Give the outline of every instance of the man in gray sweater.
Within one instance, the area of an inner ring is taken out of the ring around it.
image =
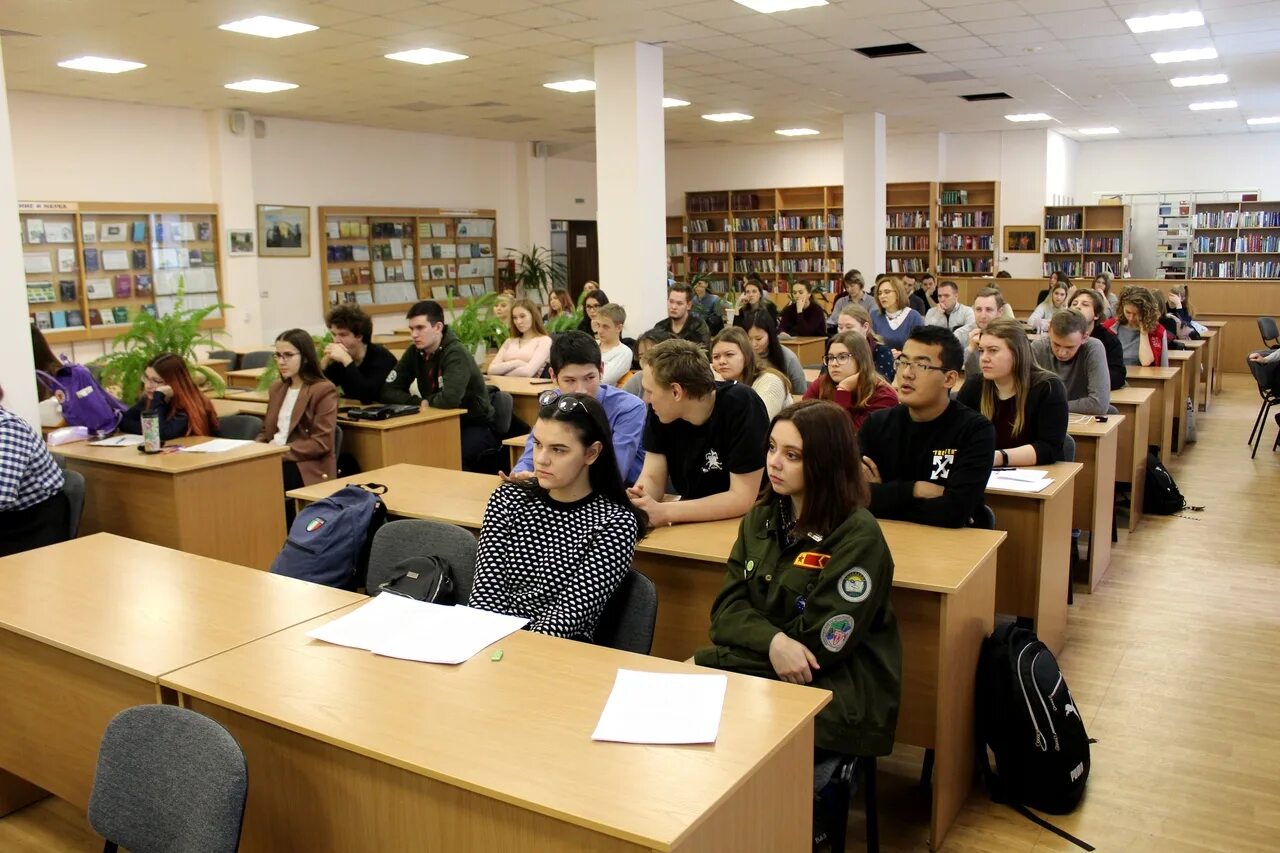
[[[1050,322],[1048,334],[1032,342],[1032,354],[1038,365],[1057,374],[1066,386],[1069,412],[1096,415],[1108,414],[1110,407],[1110,381],[1104,345],[1088,335],[1088,322],[1082,313],[1074,309],[1063,309],[1054,314]]]
[[[924,319],[926,324],[951,329],[963,346],[969,344],[969,332],[977,326],[974,310],[960,303],[958,297],[958,287],[955,282],[947,280],[937,285],[936,292],[937,305],[929,309]]]

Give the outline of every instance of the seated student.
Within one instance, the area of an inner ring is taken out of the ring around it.
[[[891,350],[900,351],[912,330],[924,324],[922,315],[909,305],[906,287],[902,280],[895,276],[886,276],[880,280],[876,286],[876,295],[878,302],[878,310],[872,314],[873,329]]]
[[[809,284],[797,280],[791,287],[792,302],[781,311],[778,324],[780,331],[794,337],[823,337],[826,325],[826,315],[820,305],[815,300]]]
[[[793,389],[805,388],[806,384],[804,369],[795,353],[780,343],[776,326],[768,314],[762,311],[756,311],[746,317],[744,324],[739,327],[746,332],[754,353],[771,367],[786,376]]]
[[[593,323],[597,310],[602,306],[611,302],[606,294],[593,282],[588,282],[594,286],[588,291],[585,284],[583,290],[586,295],[582,298],[583,316],[577,329],[589,335],[594,335]]]
[[[70,534],[70,505],[64,490],[64,476],[38,433],[24,419],[0,406],[0,557],[66,541]],[[0,387],[0,404],[5,393]]]
[[[870,413],[897,405],[899,399],[892,387],[874,368],[869,344],[864,334],[858,331],[848,331],[836,335],[829,344],[824,361],[826,368],[805,390],[804,398],[832,401],[848,413],[856,433]]]
[[[1176,285],[1169,289],[1168,300],[1168,311],[1175,316],[1180,323],[1185,325],[1196,334],[1187,335],[1198,340],[1209,328],[1198,322],[1189,300],[1189,293],[1186,285]]]
[[[704,351],[691,341],[669,340],[651,347],[643,357],[645,397],[650,406],[644,435],[645,463],[640,477],[628,492],[634,504],[646,512],[653,526],[741,517],[749,509],[760,488],[768,423],[763,402],[752,389],[736,383],[717,383],[712,377]],[[668,477],[681,500],[665,501]]]
[[[933,307],[939,303],[937,281],[931,273],[926,272],[915,276],[916,286],[911,294],[913,307],[920,305],[924,305],[924,310],[917,309],[922,315],[926,315]]]
[[[1104,272],[1097,275],[1093,280],[1092,289],[1099,295],[1104,309],[1095,316],[1098,322],[1115,317],[1118,309],[1118,297],[1113,292],[1113,279],[1111,273]]]
[[[566,393],[541,407],[533,430],[535,477],[500,485],[487,502],[478,543],[473,586],[467,606],[527,618],[529,631],[590,642],[606,603],[630,570],[637,541],[645,535],[649,523],[643,511],[631,505],[622,482],[604,409],[591,395]]]
[[[568,314],[572,314],[574,310],[574,304],[565,288],[556,288],[551,290],[548,299],[547,311],[543,315],[544,324]]]
[[[340,397],[355,399],[367,405],[378,401],[387,376],[396,365],[396,358],[386,347],[372,342],[373,328],[372,319],[357,305],[339,305],[331,310],[326,318],[326,324],[334,340],[326,345],[320,363],[323,375],[339,389]]]
[[[1034,360],[1041,367],[1056,374],[1065,386],[1069,412],[1097,415],[1106,414],[1110,409],[1111,380],[1106,361],[1105,345],[1087,334],[1087,322],[1080,310],[1066,309],[1055,314],[1046,335],[1034,341],[1031,347]]]
[[[643,373],[643,360],[645,353],[655,345],[664,341],[673,339],[672,335],[666,331],[658,329],[650,329],[643,333],[637,340],[637,356],[642,367],[635,371],[623,386],[623,390],[639,398],[643,398],[644,394],[642,383]]]
[[[1103,295],[1095,290],[1080,290],[1071,298],[1069,307],[1079,312],[1085,317],[1087,334],[1101,342],[1105,352],[1110,384],[1110,390],[1114,391],[1126,385],[1126,371],[1123,354],[1123,349],[1116,335],[1102,325],[1101,320],[1104,303]]]
[[[634,357],[632,349],[621,341],[621,335],[626,319],[625,309],[617,303],[609,303],[598,308],[594,322],[595,336],[598,342],[603,362],[603,372],[601,380],[605,385],[616,386],[630,374]]]
[[[501,292],[496,297],[492,305],[493,315],[505,326],[509,325],[511,309],[515,301],[515,296],[509,292]]]
[[[712,342],[711,363],[713,371],[725,382],[739,382],[752,388],[760,397],[765,406],[767,416],[772,418],[791,402],[792,387],[784,375],[767,364],[754,353],[747,335],[741,328],[730,327],[721,331]]]
[[[881,273],[876,280],[876,294],[879,295],[879,284],[889,278],[896,278],[902,283],[904,291],[907,295],[907,305],[917,312],[922,319],[929,309],[928,300],[920,296],[916,283],[915,274],[911,273],[892,274],[888,273]]]
[[[519,299],[514,302],[511,308],[508,326],[509,335],[492,360],[487,371],[491,375],[505,375],[519,377],[534,377],[540,375],[549,357],[551,341],[544,328],[536,306],[529,299]]]
[[[980,411],[995,427],[996,439],[993,464],[998,467],[1044,465],[1064,460],[1068,413],[1066,394],[1062,381],[1054,374],[1035,363],[1027,335],[1017,320],[996,319],[981,333],[979,346],[982,375],[968,378],[957,395],[957,400],[972,409]]]
[[[985,287],[978,291],[974,298],[973,309],[975,326],[965,334],[955,336],[965,348],[964,375],[966,379],[980,374],[978,347],[980,333],[994,320],[1005,316],[1003,311],[1008,307],[999,288]]]
[[[1051,292],[1059,283],[1069,291],[1072,286],[1071,280],[1067,274],[1054,269],[1050,274],[1046,288],[1040,291],[1037,296],[1037,303],[1038,305],[1049,300]]]
[[[1168,367],[1167,331],[1159,322],[1160,310],[1155,298],[1150,291],[1141,287],[1131,286],[1125,288],[1119,298],[1119,314],[1102,325],[1117,335],[1122,346],[1125,365],[1159,366]]]
[[[1068,302],[1067,295],[1068,287],[1060,281],[1050,287],[1048,293],[1032,313],[1028,322],[1037,334],[1042,334],[1048,329],[1049,323],[1055,312],[1067,306]]]
[[[707,324],[710,334],[714,335],[724,328],[725,322],[726,303],[721,297],[714,293],[709,293],[706,279],[701,279],[692,285],[694,296],[691,309],[692,313],[703,320]]]
[[[883,340],[873,331],[871,316],[867,309],[859,304],[851,304],[842,310],[837,322],[836,334],[853,331],[861,333],[866,339],[871,352],[874,365],[877,373],[890,383],[894,380],[894,356],[891,349],[883,344]]]
[[[677,282],[667,290],[667,317],[655,324],[654,328],[670,332],[676,338],[693,342],[705,348],[709,346],[711,336],[706,322],[692,312],[693,289],[683,282]]]
[[[742,293],[737,303],[733,325],[744,328],[749,317],[759,311],[766,311],[776,325],[778,315],[778,311],[776,306],[768,296],[767,288],[757,276],[753,276],[744,283]]]
[[[283,458],[283,478],[285,492],[331,479],[337,476],[335,439],[338,399],[336,388],[322,376],[312,336],[302,329],[290,329],[276,337],[274,354],[280,378],[268,391],[268,406],[263,428],[256,441],[289,447]],[[292,520],[291,501],[286,515]]]
[[[1160,316],[1159,322],[1165,327],[1172,350],[1182,348],[1181,344],[1176,342],[1199,339],[1200,335],[1183,317],[1180,300],[1175,300],[1172,296],[1157,288],[1150,291],[1155,298]]]
[[[937,285],[935,290],[937,305],[929,310],[924,319],[925,324],[948,328],[960,339],[966,339],[969,332],[977,326],[973,309],[960,303],[958,297],[958,287],[955,282],[947,280]]]
[[[695,664],[831,690],[836,697],[817,714],[814,731],[815,769],[833,769],[835,755],[883,756],[892,750],[901,691],[902,645],[891,601],[894,563],[877,521],[867,509],[868,489],[858,461],[858,442],[846,416],[828,402],[804,401],[785,409],[772,423],[767,450],[768,483],[742,522],[728,562],[724,583],[711,609],[710,646],[694,653]],[[820,788],[827,779],[815,773],[815,787]]]
[[[874,297],[869,294],[864,293],[865,282],[861,272],[852,268],[843,275],[843,294],[835,302],[827,319],[827,331],[828,335],[835,333],[839,318],[844,309],[855,304],[861,304],[869,314],[876,309],[876,302]]]
[[[396,367],[388,376],[381,395],[382,403],[419,405],[423,408],[466,409],[466,414],[461,417],[461,453],[464,470],[478,470],[484,452],[502,447],[493,430],[493,411],[483,378],[472,354],[445,324],[442,307],[434,301],[424,300],[412,306],[406,315],[414,345],[402,355]],[[408,391],[415,380],[422,397]]]
[[[174,353],[163,353],[151,359],[144,371],[143,395],[122,415],[119,427],[120,432],[142,435],[141,419],[143,414],[156,414],[159,419],[160,439],[164,441],[186,436],[209,436],[217,434],[218,422],[216,412],[210,399],[200,391],[192,379],[186,361]]]
[[[923,326],[912,331],[897,362],[896,387],[901,405],[870,414],[858,435],[871,488],[871,511],[877,518],[905,520],[928,525],[957,528],[967,526],[984,502],[984,492],[994,460],[995,432],[990,422],[977,412],[950,398],[950,393],[959,383],[964,358],[962,347],[950,331],[937,327]]]
[[[612,433],[613,454],[619,465],[623,481],[629,486],[639,477],[645,457],[642,441],[647,409],[640,397],[604,383],[602,379],[602,358],[600,349],[593,339],[576,330],[559,334],[552,345],[550,357],[550,375],[556,387],[539,394],[539,402],[544,405],[560,394],[578,393],[592,397],[603,407]],[[509,479],[532,479],[534,472],[534,443],[532,432],[526,442],[524,453],[513,469]]]

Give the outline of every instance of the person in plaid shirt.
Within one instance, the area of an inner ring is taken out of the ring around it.
[[[67,540],[70,530],[70,505],[63,490],[64,476],[38,434],[21,418],[0,406],[0,557]],[[0,404],[3,400],[3,389],[0,389]]]

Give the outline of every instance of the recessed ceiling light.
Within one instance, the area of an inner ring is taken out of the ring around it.
[[[1157,64],[1164,64],[1206,60],[1218,58],[1218,54],[1215,48],[1211,47],[1198,48],[1151,53],[1151,57]]]
[[[715,122],[732,122],[753,120],[754,116],[737,112],[728,112],[726,113],[721,113],[705,114],[701,116],[704,119]]]
[[[1132,33],[1145,33],[1186,28],[1205,25],[1203,15],[1199,10],[1129,18],[1124,20]]]
[[[678,98],[664,97],[662,102],[663,108],[673,108],[686,106],[690,105],[690,102]]]
[[[1079,128],[1078,132],[1084,135],[1114,135],[1120,132],[1118,128],[1110,126],[1104,127]]]
[[[1272,116],[1270,117],[1260,117],[1247,119],[1247,124],[1253,126],[1280,124],[1280,116]]]
[[[774,130],[775,134],[789,137],[818,135],[820,131],[810,128],[790,128]]]
[[[297,84],[255,78],[233,83],[225,84],[224,88],[239,91],[258,93],[274,93],[298,88]]]
[[[1230,81],[1227,74],[1212,74],[1210,75],[1191,76],[1171,78],[1170,82],[1174,87],[1190,87],[1225,84]]]
[[[384,58],[416,64],[425,65],[431,65],[468,59],[468,55],[430,48],[421,48],[397,52],[384,55]]]
[[[545,88],[572,93],[578,93],[592,91],[596,90],[596,85],[593,80],[581,79],[575,79],[563,81],[543,84]]]
[[[286,37],[317,30],[317,26],[269,16],[256,16],[220,25],[218,29],[272,39]]]
[[[114,74],[144,68],[146,64],[129,61],[91,56],[84,56],[57,63],[59,67],[77,70]]]
[[[1236,108],[1238,105],[1235,100],[1224,100],[1222,101],[1214,101],[1193,103],[1189,105],[1190,109],[1196,111],[1210,110],[1229,109]]]
[[[1024,122],[1045,121],[1052,120],[1052,117],[1044,113],[1029,113],[1025,114],[1019,114],[1005,115],[1006,119],[1012,122]]]
[[[734,2],[752,9],[755,11],[767,14],[798,9],[828,5],[828,0],[734,0]]]

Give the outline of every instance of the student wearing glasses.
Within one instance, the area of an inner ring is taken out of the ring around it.
[[[897,405],[898,397],[892,386],[881,377],[874,367],[870,348],[864,334],[856,330],[838,334],[832,339],[825,357],[826,371],[812,382],[804,393],[804,399],[818,399],[831,401],[847,412],[856,433],[870,413]]]
[[[119,427],[121,432],[142,435],[141,419],[144,414],[157,416],[159,420],[160,439],[164,441],[186,436],[211,436],[217,433],[218,419],[211,401],[195,384],[184,359],[174,353],[163,353],[151,359],[144,371],[144,390],[138,401],[122,415]]]
[[[871,316],[867,309],[860,304],[850,304],[841,311],[837,323],[836,334],[854,331],[861,333],[866,339],[871,352],[876,371],[888,382],[892,382],[894,378],[894,355],[891,349],[884,345],[883,339],[873,331]]]
[[[285,492],[336,477],[335,435],[338,401],[337,389],[322,376],[312,336],[303,329],[290,329],[276,337],[274,355],[280,379],[269,388],[267,413],[257,441],[288,447],[283,463],[283,475]]]
[[[924,326],[913,330],[896,362],[896,384],[900,405],[870,414],[858,435],[871,488],[871,511],[877,518],[905,520],[934,526],[955,528],[967,526],[981,506],[995,455],[995,429],[981,414],[950,398],[950,394],[961,382],[964,359],[963,349],[953,333],[940,327]]]
[[[649,519],[627,498],[613,450],[614,444],[604,409],[591,395],[573,393],[553,398],[541,408],[533,429],[534,477],[501,484],[488,501],[478,542],[474,582],[468,606],[530,619],[527,630],[554,636],[591,642],[602,610],[632,565],[635,545],[646,533]]]

